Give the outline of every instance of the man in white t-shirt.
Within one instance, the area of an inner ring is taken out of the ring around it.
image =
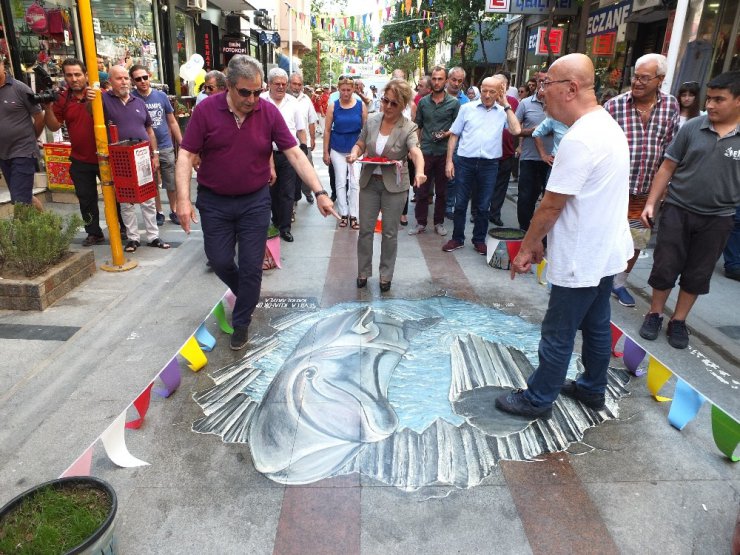
[[[529,418],[551,418],[553,403],[561,392],[594,410],[604,408],[608,366],[611,352],[610,297],[614,275],[624,270],[634,250],[628,225],[624,218],[628,204],[630,159],[627,141],[621,129],[598,103],[594,91],[594,69],[591,60],[583,54],[570,54],[559,59],[552,65],[540,87],[552,117],[572,127],[562,140],[547,185],[544,197],[532,220],[519,252],[512,264],[511,275],[530,272],[532,265],[540,262],[544,256],[542,240],[547,234],[548,254],[548,279],[552,285],[550,300],[542,326],[538,368],[527,380],[528,389],[515,390],[496,399],[496,407],[505,412]],[[582,359],[585,371],[577,380],[564,383],[578,329],[583,337]]]
[[[273,159],[276,178],[274,184],[271,188],[272,206],[272,222],[279,229],[281,238],[289,243],[294,240],[291,231],[292,218],[296,185],[298,176],[284,153],[277,149],[277,145],[273,144]],[[280,68],[273,68],[268,73],[268,91],[262,93],[260,97],[272,103],[279,109],[291,133],[296,137],[297,145],[306,145],[306,125],[298,102],[293,96],[286,94],[288,85],[288,74]]]

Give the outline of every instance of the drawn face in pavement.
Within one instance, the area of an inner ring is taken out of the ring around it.
[[[569,399],[556,402],[554,419],[546,424],[507,415],[494,408],[493,399],[504,390],[525,386],[527,377],[534,369],[540,328],[501,311],[445,297],[411,301],[378,301],[369,305],[350,303],[311,313],[288,315],[271,323],[276,333],[260,341],[245,358],[213,373],[217,385],[194,396],[207,415],[192,425],[195,432],[219,434],[225,440],[249,443],[256,469],[279,483],[304,484],[355,471],[408,491],[436,483],[465,488],[475,485],[491,472],[499,457],[526,459],[542,453],[547,445],[554,451],[580,439],[587,428],[616,415],[616,400],[623,391],[621,377],[609,376],[614,385],[605,410],[598,414]]]

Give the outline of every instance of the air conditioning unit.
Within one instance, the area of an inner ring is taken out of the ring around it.
[[[187,10],[192,11],[202,12],[206,12],[207,6],[207,0],[187,0]]]

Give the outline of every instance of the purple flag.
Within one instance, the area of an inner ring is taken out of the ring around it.
[[[623,357],[624,363],[629,372],[638,377],[644,375],[645,371],[637,369],[647,353],[645,350],[632,340],[629,336],[625,336],[625,340],[623,350]]]
[[[165,388],[156,388],[154,392],[163,397],[169,397],[179,386],[181,381],[180,366],[175,355],[169,362],[160,373],[158,376],[165,385]]]

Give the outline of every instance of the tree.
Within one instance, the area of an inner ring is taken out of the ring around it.
[[[484,59],[484,63],[488,64],[487,55],[483,47],[485,40],[490,40],[496,27],[501,24],[503,18],[499,15],[485,12],[486,0],[436,0],[434,4],[439,13],[445,13],[444,28],[449,34],[451,44],[459,45],[460,57],[460,65],[469,72],[472,67],[472,55],[477,47],[473,42],[477,35]]]
[[[407,52],[402,51],[396,52],[390,52],[391,55],[383,59],[382,64],[385,68],[389,75],[394,69],[400,69],[404,71],[406,75],[410,77],[415,73],[419,66],[419,50],[412,49]]]

